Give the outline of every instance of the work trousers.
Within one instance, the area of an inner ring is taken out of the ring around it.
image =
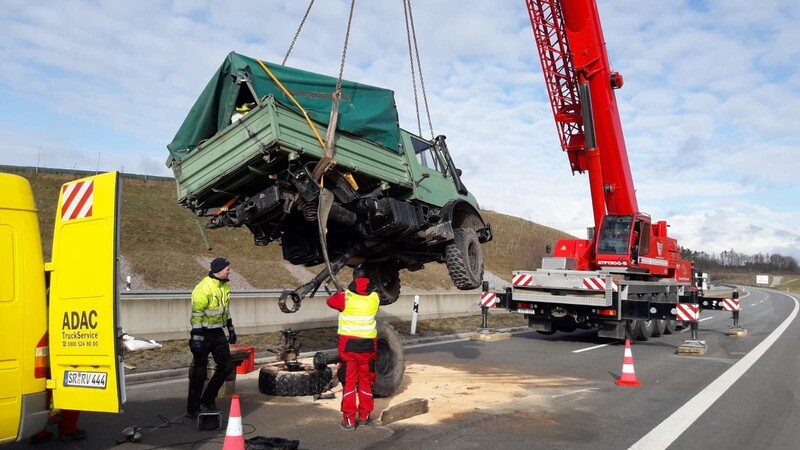
[[[189,378],[189,390],[187,402],[187,412],[194,413],[200,411],[200,403],[209,405],[214,403],[220,389],[231,372],[235,368],[232,363],[230,350],[226,336],[221,328],[206,330],[203,343],[203,351],[193,353],[193,365],[190,369]],[[209,381],[204,392],[202,388],[207,377],[209,352],[213,356],[216,366],[214,374]]]
[[[364,352],[349,352],[339,350],[340,364],[338,377],[343,386],[341,408],[343,419],[354,423],[358,415],[358,419],[366,420],[374,408],[372,389],[375,379],[375,372],[374,368],[376,357],[376,351]]]

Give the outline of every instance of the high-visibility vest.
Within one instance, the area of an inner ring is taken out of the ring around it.
[[[221,328],[225,326],[227,321],[230,316],[229,308],[230,292],[230,287],[228,282],[207,276],[196,286],[192,293],[192,311],[190,321],[193,329],[202,328]]]
[[[346,289],[345,294],[345,309],[339,313],[339,319],[338,334],[363,338],[377,338],[377,323],[375,317],[379,308],[379,297],[377,293],[373,292],[367,295],[361,295]]]

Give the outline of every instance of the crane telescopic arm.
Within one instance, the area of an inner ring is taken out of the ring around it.
[[[526,0],[528,10],[562,149],[567,152],[573,173],[588,172],[592,200],[595,229],[599,230],[605,214],[630,215],[638,213],[638,205],[615,97],[613,90],[622,86],[622,76],[611,71],[596,4],[593,0]]]

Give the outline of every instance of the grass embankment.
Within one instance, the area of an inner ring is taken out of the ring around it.
[[[154,179],[146,180],[124,177],[122,183],[122,206],[120,244],[120,252],[130,268],[151,289],[191,289],[204,272],[204,266],[197,261],[223,255],[232,261],[235,271],[256,289],[296,287],[298,280],[286,267],[279,243],[274,242],[265,247],[255,247],[251,234],[244,228],[228,228],[205,230],[212,248],[208,250],[197,224],[205,225],[206,219],[198,219],[188,210],[178,206],[176,186],[174,180]],[[493,226],[494,240],[483,246],[486,270],[510,281],[511,271],[517,269],[533,269],[538,268],[546,246],[567,234],[526,220],[494,212],[484,211],[484,218]],[[63,183],[84,176],[71,173],[51,173],[23,171],[18,173],[31,181],[40,214],[40,222],[45,248],[45,258],[49,260],[55,210],[59,189]],[[401,277],[404,291],[413,290],[428,291],[453,289],[446,267],[442,264],[433,263],[426,266],[425,270],[410,273],[403,270]],[[321,266],[308,269],[315,273],[321,270]]]

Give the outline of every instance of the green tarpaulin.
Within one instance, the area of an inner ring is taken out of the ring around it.
[[[237,84],[236,79],[244,77],[250,79],[258,98],[271,94],[280,103],[300,113],[296,105],[278,86],[255,59],[231,51],[193,106],[171,143],[167,146],[173,158],[179,160],[185,156],[201,142],[212,137],[218,132],[231,124],[231,117],[241,103],[253,101],[248,86],[243,83]],[[343,81],[337,129],[399,152],[399,126],[393,91],[350,81]],[[331,97],[337,82],[337,78],[262,61],[304,109],[313,121],[326,126],[330,118]]]

